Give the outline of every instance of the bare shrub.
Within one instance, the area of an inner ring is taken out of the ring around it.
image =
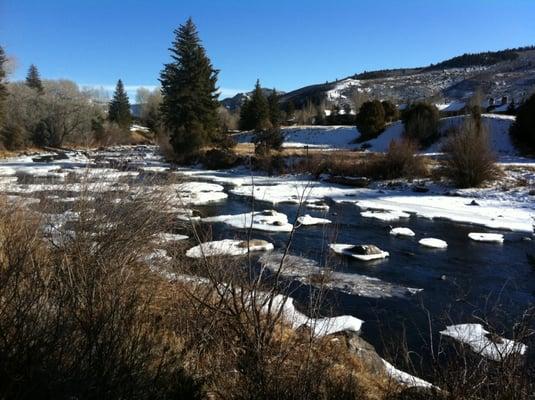
[[[501,171],[496,164],[496,157],[490,146],[486,129],[482,126],[478,129],[479,124],[474,119],[467,119],[458,131],[449,136],[445,144],[443,149],[446,154],[443,164],[443,171],[445,175],[453,181],[456,186],[461,187],[477,187],[490,180],[495,179],[500,176]]]
[[[429,176],[428,161],[425,157],[417,155],[417,148],[413,141],[403,139],[399,141],[392,141],[386,153],[382,154],[377,153],[369,154],[360,157],[354,156],[349,156],[343,153],[316,154],[306,158],[296,167],[296,171],[313,173],[316,177],[322,174],[329,174],[333,176],[358,177],[364,177],[373,179],[420,178]]]
[[[153,311],[156,306],[154,294],[158,289],[159,282],[143,263],[143,258],[154,249],[153,235],[164,227],[161,217],[146,207],[147,199],[137,200],[113,205],[102,202],[96,210],[88,207],[88,202],[80,201],[75,207],[79,217],[71,226],[46,229],[50,237],[44,237],[43,216],[3,202],[0,215],[0,397],[13,399],[58,398],[147,398],[199,398],[199,385],[184,372],[176,342],[163,330]]]
[[[392,179],[404,177],[409,178],[427,176],[427,166],[424,158],[418,155],[418,146],[412,141],[408,139],[403,139],[399,140],[391,140],[387,151],[382,158],[377,163],[377,170],[376,175],[387,179]]]

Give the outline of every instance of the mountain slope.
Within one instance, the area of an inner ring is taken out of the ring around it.
[[[480,90],[483,96],[499,99],[505,96],[511,101],[520,102],[535,90],[535,46],[474,54],[461,55],[424,68],[405,68],[362,72],[338,81],[307,86],[287,93],[281,96],[281,103],[293,102],[298,108],[310,101],[316,104],[324,102],[329,106],[337,105],[341,107],[347,104],[351,105],[353,97],[358,96],[366,98],[390,99],[399,104],[417,100],[450,101],[465,99],[471,96],[476,90]]]

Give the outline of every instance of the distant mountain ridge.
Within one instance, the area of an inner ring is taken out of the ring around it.
[[[244,101],[250,97],[253,91],[245,93],[239,93],[232,97],[221,100],[221,104],[228,109],[232,111],[236,110],[236,109],[240,108]],[[263,93],[266,97],[273,93],[273,89],[261,88]],[[281,96],[285,94],[285,92],[279,91],[275,91]]]
[[[389,99],[399,104],[419,100],[430,100],[434,102],[464,100],[471,96],[476,90],[480,90],[484,97],[496,99],[506,98],[510,101],[520,102],[535,91],[535,45],[517,48],[471,54],[467,53],[425,67],[389,69],[373,71],[365,71],[334,82],[329,82],[303,87],[281,95],[281,103],[293,102],[298,108],[309,102],[317,104],[324,102],[331,106],[351,105],[355,96],[382,99]],[[223,100],[223,105],[232,110],[239,107],[247,94],[239,94],[232,98]]]

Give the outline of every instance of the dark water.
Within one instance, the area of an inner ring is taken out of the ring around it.
[[[468,232],[492,232],[485,228],[415,217],[387,223],[373,219],[360,217],[359,209],[354,204],[332,204],[328,212],[304,209],[300,212],[331,219],[334,223],[329,226],[308,226],[298,228],[291,244],[291,254],[313,259],[336,270],[376,277],[388,282],[424,290],[418,294],[405,298],[374,299],[345,294],[336,290],[328,293],[324,312],[333,315],[349,314],[364,320],[362,336],[376,347],[380,353],[386,353],[390,343],[398,347],[404,337],[410,349],[422,354],[429,353],[430,331],[436,344],[439,333],[447,324],[477,322],[476,317],[487,319],[499,332],[510,336],[513,324],[528,307],[535,304],[535,270],[527,261],[526,254],[535,252],[534,242],[525,239],[528,235],[505,231],[505,241],[502,245],[469,241]],[[334,242],[356,244],[374,244],[391,253],[384,261],[368,263],[332,254],[327,245]],[[226,201],[214,205],[198,207],[203,215],[214,215],[244,213],[251,210],[251,199],[230,195]],[[245,233],[221,223],[212,225],[214,239],[245,237]],[[252,237],[271,241],[278,248],[284,248],[290,236],[286,233],[270,233],[255,231]],[[297,216],[298,206],[282,204],[276,206],[256,201],[255,210],[273,208],[288,215],[289,221],[293,222]],[[447,241],[448,249],[427,249],[416,243],[421,237],[436,237]],[[416,238],[400,238],[389,235],[389,224],[410,227],[416,234]],[[305,304],[311,288],[299,287],[293,296]]]

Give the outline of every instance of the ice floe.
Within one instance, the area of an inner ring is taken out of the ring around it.
[[[239,229],[251,229],[275,232],[289,232],[293,230],[293,225],[289,223],[286,215],[274,210],[266,210],[262,211],[252,212],[233,215],[225,215],[203,218],[202,222],[222,222]]]
[[[370,261],[385,258],[389,256],[389,252],[384,251],[373,245],[362,245],[340,244],[330,244],[329,246],[335,253],[351,257],[363,261]]]
[[[504,238],[503,234],[489,233],[477,233],[473,232],[468,234],[468,236],[471,240],[475,241],[484,242],[499,243],[503,243],[504,239]]]
[[[469,324],[463,324],[447,326],[446,329],[440,332],[443,335],[448,336],[462,343],[469,345],[473,351],[485,357],[495,361],[501,361],[511,355],[516,353],[522,355],[527,351],[527,345],[492,334],[483,328],[482,324],[472,323]]]
[[[332,222],[328,219],[324,218],[313,217],[308,214],[306,214],[306,215],[298,217],[297,222],[302,225],[316,225],[329,224]]]
[[[354,273],[343,273],[320,267],[318,262],[307,258],[291,255],[285,255],[283,260],[283,252],[274,252],[262,255],[259,260],[262,266],[266,268],[273,273],[278,273],[283,277],[313,286],[320,286],[330,290],[334,290],[353,295],[371,298],[402,298],[410,296],[421,291],[421,289],[406,287],[387,282],[377,278]]]
[[[426,247],[433,248],[444,249],[448,247],[448,243],[443,240],[434,238],[421,238],[418,243]]]
[[[366,218],[372,218],[387,222],[391,221],[395,221],[404,218],[409,218],[410,214],[400,211],[364,211],[359,215]]]
[[[414,230],[413,232],[410,228],[402,227],[395,227],[390,230],[390,235],[397,236],[414,237],[415,235]]]
[[[249,241],[243,240],[223,239],[225,240],[214,241],[202,243],[190,249],[186,252],[186,256],[192,258],[198,258],[214,256],[233,256],[246,255],[250,251],[266,251],[273,250],[274,248],[273,244],[263,240],[251,240]]]

